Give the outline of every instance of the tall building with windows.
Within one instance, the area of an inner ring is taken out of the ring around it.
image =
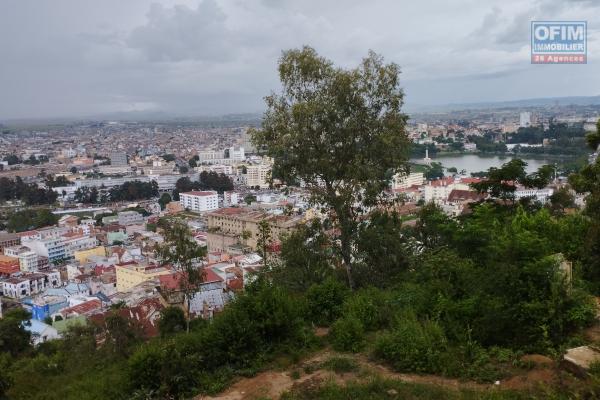
[[[392,189],[395,190],[403,189],[407,189],[413,186],[420,186],[424,184],[424,174],[420,172],[419,173],[401,174],[397,174],[393,177],[392,182]]]
[[[521,112],[520,115],[520,122],[519,126],[522,128],[530,127],[531,125],[531,113],[529,112]]]
[[[184,209],[188,209],[195,212],[203,212],[215,210],[218,208],[218,196],[216,191],[191,191],[189,192],[180,193],[180,203]]]
[[[124,152],[113,152],[111,153],[110,154],[111,166],[128,166],[128,161],[127,154]]]
[[[268,182],[272,169],[271,165],[265,164],[259,164],[257,165],[250,165],[246,167],[246,186],[253,187],[268,188],[270,183]]]
[[[203,151],[198,153],[198,163],[203,164],[215,164],[232,165],[240,163],[244,161],[246,157],[245,152],[243,147],[235,148],[237,147],[231,147],[221,150],[211,150]]]

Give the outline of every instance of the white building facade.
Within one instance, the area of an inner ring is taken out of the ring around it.
[[[218,209],[218,195],[216,191],[192,191],[190,192],[180,193],[180,203],[184,209],[188,209],[195,212],[203,212],[212,211]]]

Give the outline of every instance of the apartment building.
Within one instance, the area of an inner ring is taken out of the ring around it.
[[[250,165],[246,167],[247,172],[246,175],[246,180],[245,184],[249,187],[253,187],[268,188],[269,186],[269,180],[271,173],[272,165],[264,164],[259,164],[257,165]]]
[[[44,257],[40,257],[28,247],[20,245],[5,248],[5,255],[17,258],[19,261],[20,270],[23,272],[36,272],[43,268],[40,267],[48,265],[48,259]],[[40,259],[45,260],[40,264]]]
[[[15,246],[20,244],[21,243],[21,239],[17,234],[11,233],[0,233],[0,254],[2,254],[5,247]]]
[[[93,248],[97,246],[97,241],[94,237],[85,236],[81,231],[65,230],[57,228],[52,230],[37,231],[37,234],[31,234],[22,238],[22,243],[32,251],[39,256],[46,257],[51,262],[73,258],[74,252],[87,249]]]
[[[401,174],[397,174],[393,176],[392,183],[392,190],[398,190],[407,189],[413,186],[419,186],[423,185],[425,180],[424,178],[424,174],[419,172],[420,173]]]
[[[223,206],[226,207],[234,206],[238,204],[239,202],[239,198],[238,193],[237,193],[233,191],[225,191],[223,194]]]
[[[189,192],[180,193],[180,203],[183,208],[188,209],[195,212],[205,212],[214,210],[218,209],[218,196],[216,191],[191,191]]]
[[[243,147],[236,148],[234,147],[230,147],[222,150],[210,150],[199,152],[198,155],[199,158],[198,163],[203,164],[217,164],[230,165],[240,163],[245,160],[245,152]]]
[[[282,236],[291,232],[295,229],[298,224],[302,222],[302,217],[277,216],[260,211],[243,208],[224,208],[207,214],[208,225],[207,246],[209,251],[226,251],[228,247],[238,243],[256,250],[257,246],[257,240],[259,236],[259,223],[264,220],[268,221],[271,232],[271,236],[274,242],[279,242]]]
[[[135,211],[124,211],[117,214],[119,226],[120,225],[126,226],[131,225],[139,225],[144,223],[144,219],[143,215]]]
[[[168,275],[172,271],[166,268],[154,265],[140,264],[133,262],[132,263],[118,264],[115,266],[116,276],[116,284],[117,291],[122,292],[126,291],[141,283],[148,281],[163,275]]]
[[[18,277],[9,278],[1,282],[4,296],[16,299],[20,299],[40,293],[48,288],[57,287],[61,285],[60,273],[57,271],[51,271],[46,273],[31,273],[22,275]]]

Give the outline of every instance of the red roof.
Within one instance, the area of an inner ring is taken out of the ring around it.
[[[178,271],[176,273],[175,271],[170,274],[162,275],[158,277],[161,287],[166,289],[173,290],[180,289],[182,284],[180,284],[182,273]],[[224,280],[209,267],[204,268],[204,273],[202,277],[202,283],[210,283],[223,281]]]
[[[203,283],[209,283],[222,281],[223,279],[210,268],[205,268],[205,273],[203,277]]]
[[[236,279],[232,279],[227,282],[227,287],[232,290],[235,291],[242,290],[244,286],[244,283],[242,278],[234,278]]]
[[[83,234],[79,232],[75,232],[71,231],[72,232],[67,232],[62,235],[62,236],[66,238],[83,237]]]
[[[28,231],[16,233],[17,236],[22,237],[36,235],[40,233],[36,230],[30,230],[32,231]]]
[[[72,307],[66,308],[61,310],[61,314],[66,315],[72,314],[76,314],[80,315],[85,314],[100,308],[101,306],[101,301],[97,299],[93,299],[95,300],[90,300],[77,305]]]
[[[468,184],[481,182],[481,178],[473,177],[464,177],[466,178],[461,178],[461,183],[463,183]]]
[[[445,177],[432,181],[430,184],[435,187],[442,186],[447,186],[455,182],[453,177]]]
[[[159,333],[157,324],[158,314],[164,307],[157,298],[148,298],[141,301],[138,305],[131,307],[126,307],[115,310],[110,310],[103,313],[96,314],[90,317],[91,322],[106,329],[107,329],[105,323],[106,317],[114,313],[128,320],[135,326],[133,326],[144,338],[149,338],[157,336]]]
[[[240,214],[244,212],[244,209],[235,207],[230,207],[228,208],[223,208],[213,211],[212,214],[233,215]]]
[[[0,275],[11,275],[16,273],[20,271],[20,267],[18,262],[18,260],[16,264],[0,263]]]
[[[485,195],[474,191],[466,190],[461,190],[454,189],[450,193],[448,197],[448,202],[461,201],[478,201],[484,199]]]
[[[217,193],[213,191],[190,191],[188,192],[179,193],[182,194],[188,195],[199,196],[209,196],[216,195]]]
[[[181,287],[180,282],[180,273],[176,272],[171,273],[173,274],[163,275],[162,275],[158,277],[160,284],[161,287],[166,289],[173,290],[179,289]]]

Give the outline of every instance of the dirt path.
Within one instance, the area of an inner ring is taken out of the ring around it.
[[[332,380],[339,384],[344,384],[349,381],[366,378],[359,378],[356,373],[347,373],[339,374],[319,369],[307,374],[303,374],[297,379],[292,378],[290,372],[280,372],[268,371],[260,373],[253,377],[240,379],[224,392],[216,396],[200,396],[195,398],[199,400],[249,400],[261,398],[277,399],[285,392],[290,390],[295,385],[300,385],[307,382],[318,384],[320,382]],[[430,375],[405,374],[393,372],[384,366],[373,363],[363,356],[342,355],[355,359],[363,371],[386,378],[412,383],[437,385],[455,389],[469,389],[484,390],[491,389],[493,385],[470,382]],[[298,371],[302,370],[302,366],[309,365],[318,365],[334,356],[340,356],[340,354],[329,351],[323,351],[304,361]]]

